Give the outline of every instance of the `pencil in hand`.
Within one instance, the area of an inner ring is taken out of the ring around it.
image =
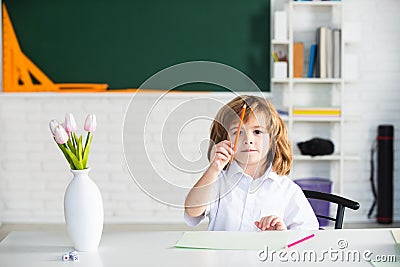
[[[244,104],[241,111],[240,120],[239,119],[238,127],[234,143],[233,151],[234,153],[231,158],[229,162],[231,164],[232,164],[234,157],[235,154],[237,149],[237,145],[240,134],[240,133],[242,126],[245,113],[246,109],[246,104]]]

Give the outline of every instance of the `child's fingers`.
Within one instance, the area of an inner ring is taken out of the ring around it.
[[[275,229],[276,230],[286,230],[287,228],[284,222],[281,217],[276,216],[275,217],[271,222],[271,228]]]
[[[217,148],[217,152],[221,153],[229,157],[230,156],[231,156],[233,151],[232,149],[227,147],[221,147],[223,146]]]
[[[260,221],[256,221],[255,224],[259,229],[263,231],[270,230],[283,230],[287,228],[281,218],[275,215],[270,215],[261,218]]]
[[[233,148],[233,145],[231,141],[227,140],[224,140],[219,143],[224,144],[225,144],[229,147]]]
[[[218,144],[217,145],[218,147],[222,147],[224,148],[231,153],[233,153],[233,146],[230,141],[223,141]]]
[[[229,144],[224,144],[224,142],[229,143],[229,141],[221,141],[221,142],[213,146],[213,147],[210,154],[210,161],[211,161],[215,160],[218,153],[221,153],[229,157],[232,155],[228,152],[230,151],[234,152],[233,151],[228,145]]]
[[[281,220],[278,216],[272,215],[266,217],[266,229],[273,230],[275,230],[277,226],[281,221]]]
[[[262,227],[263,227],[262,220],[261,218],[260,221],[255,221],[254,223],[259,230],[263,230]]]
[[[271,227],[279,225],[281,223],[281,219],[278,217],[274,217],[271,221],[270,223]]]
[[[229,141],[228,140],[224,140],[214,145],[214,147],[220,147],[233,148],[233,144]]]
[[[225,155],[226,154],[220,153],[218,152],[216,155],[215,160],[219,160],[226,161],[229,159],[229,156]]]
[[[265,228],[268,229],[271,227],[271,223],[272,221],[275,217],[274,215],[270,215],[270,216],[265,217]]]
[[[267,217],[262,217],[260,221],[260,229],[264,231],[268,229],[269,228],[268,219],[269,216],[265,216]]]
[[[258,230],[261,231],[262,231],[261,226],[261,225],[260,221],[255,221],[254,223]]]
[[[287,227],[284,221],[280,218],[279,222],[277,222],[276,227],[277,230],[287,230]]]

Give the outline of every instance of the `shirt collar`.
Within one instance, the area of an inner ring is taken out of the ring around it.
[[[255,180],[261,179],[258,181],[265,181],[266,179],[270,179],[275,182],[278,182],[279,186],[281,181],[281,180],[279,175],[275,172],[271,171],[272,166],[270,166],[265,172],[262,176]],[[232,164],[228,166],[228,169],[226,173],[227,177],[231,177],[236,174],[244,174],[244,172],[243,170],[236,161],[237,160],[233,160]]]

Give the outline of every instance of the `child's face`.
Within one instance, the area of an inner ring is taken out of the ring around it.
[[[244,169],[251,165],[255,166],[255,164],[261,164],[265,162],[269,148],[270,139],[266,127],[265,117],[260,114],[255,113],[254,115],[251,115],[246,123],[244,123],[240,132],[235,158],[239,165]],[[238,130],[238,121],[234,121],[231,125],[229,129],[229,137],[232,142],[235,142],[236,134]]]

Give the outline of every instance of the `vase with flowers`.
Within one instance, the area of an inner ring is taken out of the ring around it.
[[[87,133],[85,142],[83,142],[83,137],[76,134],[76,122],[72,113],[66,114],[64,123],[59,123],[55,120],[50,121],[49,125],[54,139],[56,143],[61,150],[67,161],[73,175],[73,178],[67,187],[64,196],[64,215],[68,234],[73,243],[76,250],[83,251],[92,251],[97,249],[102,235],[104,216],[103,204],[100,190],[88,175],[90,169],[87,164],[91,145],[93,138],[93,133],[96,129],[96,116],[93,114],[88,115],[85,121],[84,129]]]

